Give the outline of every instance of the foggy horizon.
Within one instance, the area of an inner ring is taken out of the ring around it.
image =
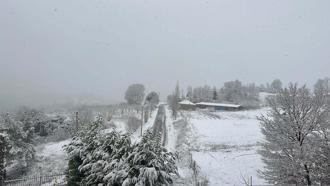
[[[174,90],[177,80],[184,92],[188,86],[207,85],[221,87],[224,82],[238,79],[245,83],[266,83],[278,78],[286,85],[291,81],[311,86],[320,78],[329,77],[330,41],[329,7],[330,1],[289,1],[285,2],[275,1],[191,1],[111,1],[101,0],[93,3],[87,0],[75,1],[67,1],[63,0],[46,2],[41,0],[24,1],[12,0],[0,1],[0,86],[0,106],[21,105],[38,105],[68,102],[75,98],[83,98],[98,99],[106,104],[124,102],[124,92],[131,83],[142,83],[146,88],[146,92],[154,91],[160,92],[162,101]]]

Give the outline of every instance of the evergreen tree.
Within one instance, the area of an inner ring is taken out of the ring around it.
[[[89,162],[91,157],[90,154],[96,149],[97,149],[98,144],[98,140],[97,138],[100,131],[103,127],[103,120],[102,118],[98,118],[95,122],[92,122],[89,126],[87,125],[80,131],[78,133],[73,139],[65,148],[69,156],[69,162],[67,174],[68,179],[72,184],[76,184],[79,185],[84,180],[85,176],[84,171],[81,170],[81,167],[84,166],[84,163]]]
[[[161,140],[160,136],[154,137],[151,131],[147,131],[144,135],[140,143],[139,143],[133,147],[133,152],[128,156],[127,161],[129,168],[128,176],[125,180],[123,184],[128,186],[133,185],[155,186],[168,185],[173,183],[172,179],[173,175],[177,174],[177,168],[175,165],[175,155],[167,151],[161,144]]]
[[[81,184],[81,182],[84,177],[84,175],[78,170],[79,166],[83,163],[79,155],[71,156],[68,162],[68,169],[66,175],[67,173],[67,181],[68,185],[73,186],[80,186]]]
[[[146,185],[162,185],[172,183],[172,176],[178,172],[174,162],[175,156],[164,148],[161,145],[159,137],[153,137],[152,133],[148,131],[139,143],[132,145],[129,136],[120,134],[114,130],[108,133],[103,133],[99,129],[98,124],[94,122],[89,132],[85,131],[85,135],[80,135],[74,138],[72,142],[66,147],[70,159],[69,163],[68,178],[70,184],[75,185],[96,185],[101,184],[115,186],[127,185],[131,186]]]
[[[278,79],[277,79],[273,80],[273,81],[270,86],[271,86],[271,88],[272,92],[276,93],[276,92],[280,91],[282,87],[282,82]]]
[[[214,87],[213,90],[213,100],[215,100],[213,101],[218,100],[218,95],[216,87]]]
[[[188,101],[193,101],[193,89],[190,85],[187,89],[186,99],[190,100]]]
[[[172,116],[175,118],[177,117],[177,113],[179,108],[180,96],[180,92],[179,83],[177,82],[175,89],[173,94],[168,96],[167,99],[169,106],[172,112]]]

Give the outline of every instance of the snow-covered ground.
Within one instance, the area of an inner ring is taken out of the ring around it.
[[[207,151],[203,152],[193,152],[193,158],[198,164],[203,172],[207,177],[210,183],[210,186],[233,185],[244,185],[244,180],[242,179],[248,180],[252,175],[253,185],[264,185],[265,181],[257,177],[257,170],[262,168],[262,162],[260,156],[256,152],[255,148],[250,149],[242,150],[235,150],[221,151],[211,152]]]
[[[262,109],[247,111],[225,112],[214,112],[210,113],[198,111],[191,111],[193,112],[184,111],[183,115],[187,117],[189,122],[195,129],[198,135],[197,140],[193,146],[193,158],[199,165],[203,174],[208,177],[211,186],[226,185],[244,185],[243,177],[245,179],[252,178],[254,185],[261,185],[266,184],[264,180],[258,177],[257,171],[263,168],[263,164],[260,156],[257,152],[258,147],[257,142],[263,139],[259,127],[259,123],[256,117],[267,112],[267,108],[262,108]]]
[[[58,142],[53,142],[39,145],[35,148],[36,150],[36,155],[37,163],[33,166],[32,170],[28,173],[28,175],[39,176],[40,174],[42,175],[63,174],[67,167],[67,155],[63,148],[63,146],[69,144],[71,140],[68,140],[70,139]]]
[[[177,131],[176,131],[174,126],[173,123],[173,118],[170,116],[172,115],[170,110],[166,107],[165,111],[166,113],[166,122],[167,136],[168,134],[167,139],[166,148],[171,151],[174,152],[176,148]]]

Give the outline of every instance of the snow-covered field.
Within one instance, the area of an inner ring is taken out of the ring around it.
[[[214,112],[210,113],[197,111],[189,112],[182,112],[187,117],[189,122],[195,129],[197,134],[197,140],[193,146],[193,158],[199,165],[203,174],[208,177],[211,186],[226,185],[244,185],[243,179],[247,179],[252,177],[253,185],[261,185],[266,184],[264,180],[258,177],[257,171],[263,167],[260,155],[256,153],[258,148],[257,142],[263,139],[259,127],[259,123],[256,117],[267,112],[266,108],[249,111],[225,112]]]
[[[58,142],[54,142],[43,144],[36,146],[36,159],[37,161],[32,168],[32,170],[26,175],[31,176],[48,175],[59,174],[63,174],[67,167],[67,155],[63,148],[63,146],[69,144],[71,140],[68,140],[70,139]]]

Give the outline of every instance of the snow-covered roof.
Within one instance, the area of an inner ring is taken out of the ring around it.
[[[237,108],[241,107],[241,105],[233,104],[219,103],[204,102],[199,102],[201,103],[196,103],[196,105],[212,106],[217,106],[226,107]]]
[[[184,105],[197,105],[188,100],[184,100],[180,102],[179,103],[179,104]]]

